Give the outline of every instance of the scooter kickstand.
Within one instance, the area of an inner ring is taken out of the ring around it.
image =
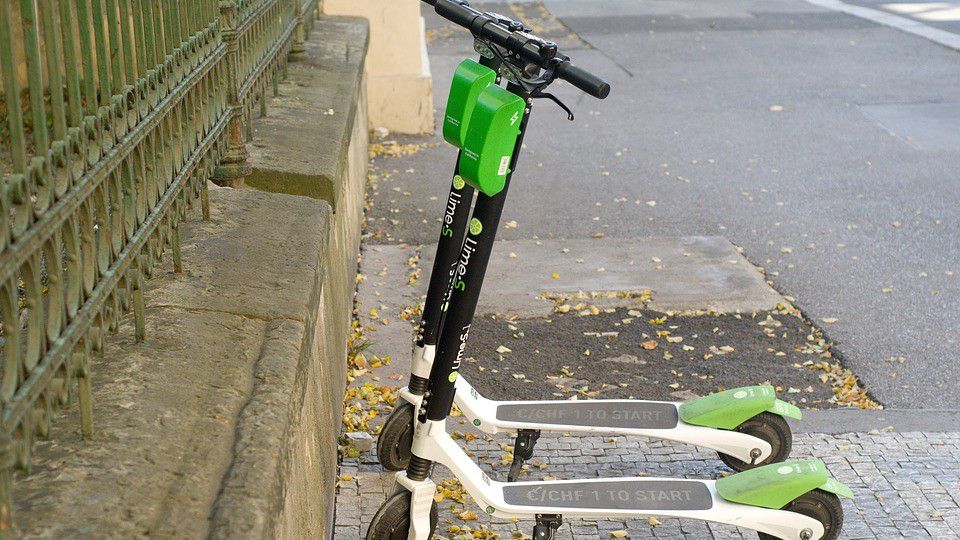
[[[555,514],[538,514],[536,517],[536,523],[533,532],[533,540],[552,540],[556,532],[562,524],[562,516]]]
[[[513,460],[508,475],[508,482],[514,482],[518,477],[522,469],[524,462],[532,457],[536,443],[540,436],[540,430],[535,430],[519,429],[514,444]]]

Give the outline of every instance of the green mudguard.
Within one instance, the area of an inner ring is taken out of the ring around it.
[[[777,399],[775,389],[771,386],[751,386],[733,389],[709,395],[683,404],[678,408],[680,417],[683,421],[689,424],[720,429],[733,430],[747,420],[763,412],[768,411],[787,418],[800,419],[801,413],[798,407]]]
[[[818,460],[804,460],[767,465],[722,478],[716,481],[716,488],[719,496],[730,502],[774,509],[782,508],[795,499],[814,489],[819,489],[844,497],[852,499],[854,494],[849,487],[830,477],[824,463]]]

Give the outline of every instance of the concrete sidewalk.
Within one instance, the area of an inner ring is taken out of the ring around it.
[[[875,432],[830,435],[815,433],[796,434],[794,441],[795,458],[823,458],[832,474],[855,490],[856,502],[844,501],[845,520],[841,539],[942,538],[960,537],[960,470],[955,466],[960,455],[960,433]],[[685,446],[673,446],[638,438],[585,436],[555,437],[545,435],[538,443],[532,474],[524,479],[555,478],[563,479],[646,475],[695,478],[715,478],[726,472],[714,454]],[[369,521],[381,503],[393,490],[392,474],[384,474],[372,454],[365,454],[358,458],[344,460],[337,506],[337,527],[335,537],[339,540],[363,539]],[[626,531],[629,538],[698,539],[711,538],[756,538],[755,533],[728,526],[662,518],[655,520],[616,521],[612,520],[588,521],[572,520],[564,524],[558,539],[611,538],[614,531]],[[450,538],[530,538],[533,522],[489,521],[467,495],[464,503],[449,499],[441,500],[438,536]],[[510,463],[502,464],[505,444],[513,444],[509,439],[488,440],[482,437],[464,445],[492,478],[504,478]],[[477,530],[487,528],[489,536],[477,536],[452,531]],[[436,468],[435,481],[451,478],[445,469]],[[455,486],[445,485],[453,497],[461,494]]]
[[[855,490],[856,501],[845,501],[844,538],[863,539],[910,537],[952,538],[960,534],[960,411],[826,409],[804,411],[804,420],[791,423],[794,431],[794,458],[822,458],[834,475]],[[739,309],[767,310],[785,301],[762,281],[749,279],[757,271],[725,243],[700,239],[700,245],[713,245],[714,260],[702,255],[689,263],[683,249],[673,256],[665,246],[691,245],[691,241],[654,239],[628,241],[628,249],[609,241],[593,240],[592,258],[622,272],[619,281],[593,269],[574,274],[577,290],[639,290],[645,282],[643,266],[657,256],[657,284],[664,292],[660,299],[667,307],[682,298],[686,309],[697,310],[716,303],[718,298],[737,296]],[[422,296],[431,262],[430,248],[368,244],[365,248],[357,309],[369,343],[368,357],[391,357],[389,364],[363,374],[351,383],[354,388],[401,385],[407,379],[415,307]],[[639,438],[543,434],[523,480],[650,476],[716,478],[729,472],[711,451]],[[499,242],[496,247],[478,313],[514,312],[518,327],[551,315],[551,303],[529,292],[565,288],[546,273],[555,265],[568,274],[573,264],[556,264],[566,256],[577,260],[577,242],[520,240]],[[375,511],[393,490],[393,474],[384,472],[371,449],[343,459],[336,508],[336,539],[349,540],[363,538]],[[437,466],[434,478],[441,487],[439,536],[452,539],[485,538],[529,538],[533,522],[489,520],[444,468]],[[659,518],[652,520],[571,520],[564,525],[558,538],[610,538],[624,530],[628,538],[755,538],[753,533],[728,526]],[[508,437],[491,438],[472,429],[462,418],[453,417],[449,426],[490,477],[505,479],[514,442]],[[496,381],[507,374],[477,373],[468,359],[466,368],[473,383],[488,397],[503,397]],[[699,276],[716,274],[711,265],[723,261],[728,278],[713,288],[696,287],[692,295],[677,284],[696,284]],[[383,402],[366,410],[378,411],[368,427],[372,432],[392,408]],[[472,332],[468,355],[493,345]],[[735,338],[744,363],[752,361],[761,351],[743,348],[745,340]],[[608,306],[629,305],[637,300],[617,296],[605,299]],[[772,365],[750,363],[751,370],[772,371]],[[672,399],[665,393],[643,397]],[[556,336],[571,344],[575,336]],[[510,369],[502,357],[498,370]],[[787,393],[783,398],[796,401],[796,395]],[[532,377],[532,366],[526,365],[527,377]],[[548,394],[524,397],[551,398]],[[506,392],[516,397],[517,388]]]
[[[886,410],[848,410],[822,399],[804,403],[805,389],[783,388],[787,399],[828,409],[804,411],[804,421],[794,424],[794,456],[823,458],[834,475],[854,488],[857,500],[845,503],[844,538],[957,538],[960,532],[960,365],[952,360],[956,348],[960,209],[955,171],[960,167],[960,133],[939,128],[960,109],[956,52],[917,35],[805,0],[638,1],[634,0],[546,0],[542,2],[481,2],[479,7],[521,17],[614,85],[610,98],[599,103],[560,83],[555,91],[578,115],[572,124],[550,103],[537,102],[503,219],[479,312],[509,314],[471,337],[467,353],[480,359],[497,339],[508,345],[551,317],[551,304],[537,296],[542,292],[659,290],[690,293],[682,307],[653,294],[660,309],[737,308],[715,295],[736,296],[735,283],[756,293],[759,304],[739,308],[766,316],[784,297],[801,309],[816,351],[799,346],[783,352],[741,339],[737,352],[749,369],[733,373],[745,384],[777,375],[775,353],[823,355],[857,375]],[[456,155],[438,138],[388,139],[377,143],[388,155],[375,159],[358,312],[372,344],[367,353],[389,356],[393,361],[354,380],[354,387],[394,388],[406,381],[411,337],[430,263],[430,246],[435,240]],[[653,475],[714,478],[726,472],[714,453],[635,438],[543,435],[527,478]],[[392,487],[391,475],[383,474],[372,452],[354,452],[342,462],[336,538],[363,538],[369,520]],[[754,533],[693,521],[662,520],[567,522],[562,538],[611,538],[617,530],[632,538],[755,538]],[[490,522],[440,467],[435,478],[444,480],[439,535],[449,538],[525,538],[532,532],[532,522]],[[467,34],[426,13],[438,111],[445,107],[446,82],[462,58],[475,56]],[[505,478],[512,439],[477,437],[455,419],[449,428],[466,434],[461,441],[492,477]],[[484,358],[483,392],[516,392],[525,385],[510,359]],[[676,247],[689,237],[713,239],[726,250],[692,260]],[[730,358],[702,360],[706,378],[725,368]],[[659,397],[672,395],[662,379],[646,382]],[[578,335],[550,334],[550,342],[577,344]],[[570,353],[584,364],[603,355],[583,356],[581,348]],[[677,354],[661,363],[674,369]],[[608,307],[628,303],[615,295]]]

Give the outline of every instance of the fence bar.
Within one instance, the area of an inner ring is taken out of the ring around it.
[[[250,112],[257,103],[265,114],[267,86],[275,86],[296,40],[302,41],[318,4],[311,0],[0,0],[0,69],[10,150],[3,176],[4,197],[0,197],[0,326],[5,340],[0,359],[0,537],[13,529],[12,468],[29,469],[33,434],[46,435],[55,409],[66,403],[70,384],[76,383],[82,434],[93,437],[95,408],[90,380],[107,331],[118,329],[123,311],[131,310],[135,339],[144,340],[150,327],[144,309],[144,282],[169,246],[174,271],[183,272],[180,223],[198,200],[204,220],[210,216],[208,181],[226,171],[235,186],[249,170],[244,142]]]
[[[12,166],[15,172],[22,173],[26,171],[26,145],[23,127],[23,115],[20,106],[20,83],[17,71],[17,60],[14,54],[13,27],[14,23],[11,2],[3,1],[0,5],[0,69],[2,73],[10,140]]]

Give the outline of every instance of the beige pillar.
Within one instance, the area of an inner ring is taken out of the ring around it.
[[[420,14],[420,0],[323,0],[323,11],[332,15],[351,15],[364,17],[370,21],[370,43],[366,61],[369,125],[372,129],[383,127],[395,132],[415,134],[432,133],[434,128],[432,81],[427,53],[423,19]]]

